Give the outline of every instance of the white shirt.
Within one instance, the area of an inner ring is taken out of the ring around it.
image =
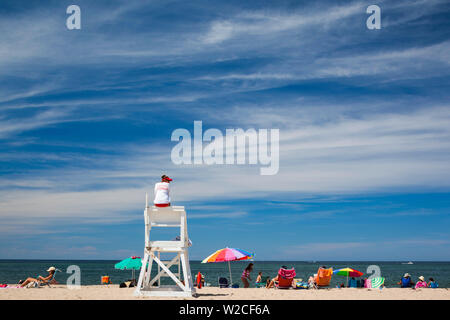
[[[170,203],[169,188],[170,190],[169,183],[165,182],[160,182],[155,184],[154,192],[155,194],[154,204],[166,204]]]

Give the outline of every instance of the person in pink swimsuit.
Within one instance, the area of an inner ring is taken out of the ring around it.
[[[250,284],[251,279],[250,274],[253,269],[253,263],[249,263],[249,264],[244,270],[242,274],[241,279],[244,285],[244,288],[248,288]]]

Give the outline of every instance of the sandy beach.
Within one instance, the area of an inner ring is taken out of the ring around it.
[[[19,288],[10,288],[0,289],[0,300],[137,300],[141,299],[156,300],[184,300],[182,299],[193,300],[450,300],[450,292],[447,288],[433,289],[415,289],[385,288],[381,290],[377,289],[357,289],[351,288],[339,289],[335,288],[331,289],[309,290],[284,290],[259,288],[239,289],[223,289],[215,287],[205,287],[197,291],[197,297],[188,298],[133,297],[134,288],[121,288],[117,285],[111,285],[107,286],[95,285],[82,286],[79,290],[70,290],[66,286],[58,285],[52,287],[34,288],[29,289]]]

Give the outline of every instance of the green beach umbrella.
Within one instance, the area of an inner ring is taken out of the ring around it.
[[[142,258],[135,256],[133,256],[125,259],[115,264],[115,269],[126,270],[132,270],[132,279],[135,279],[135,270],[140,270],[142,264],[141,259]]]

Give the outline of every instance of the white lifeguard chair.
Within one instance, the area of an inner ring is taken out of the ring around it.
[[[186,212],[183,206],[157,207],[155,206],[149,207],[148,202],[148,198],[146,195],[146,207],[144,211],[145,225],[145,248],[144,257],[136,289],[134,294],[137,296],[143,295],[148,296],[162,296],[191,297],[195,292],[192,279],[189,261],[188,250],[190,243],[188,238]],[[167,241],[157,241],[151,240],[150,235],[151,229],[158,227],[168,228],[167,227],[179,228],[180,232],[179,236],[175,240]],[[168,277],[172,279],[175,285],[161,285],[161,277]],[[161,260],[161,253],[168,255],[174,256],[171,260],[165,261]],[[154,262],[157,267],[157,274],[152,278],[151,273]],[[175,273],[169,269],[173,266],[179,267]]]

